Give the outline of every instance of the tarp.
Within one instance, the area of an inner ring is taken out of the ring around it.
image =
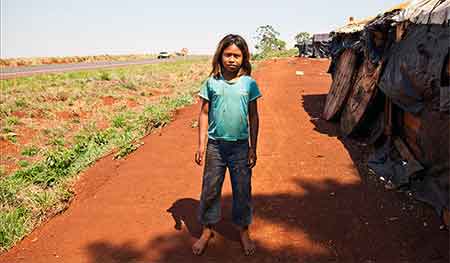
[[[328,57],[330,56],[329,47],[331,39],[330,34],[328,33],[324,33],[320,34],[313,34],[312,39],[312,57],[318,57],[323,58]]]
[[[388,185],[397,188],[403,186],[409,186],[411,179],[418,174],[423,171],[423,167],[420,169],[410,163],[400,155],[393,145],[390,140],[387,140],[383,147],[378,148],[368,159],[368,167],[374,171],[376,175],[384,181]]]
[[[296,44],[295,47],[299,49],[299,57],[305,56],[303,57],[309,57],[313,55],[313,48],[312,41],[310,40],[306,41],[305,42]]]
[[[402,157],[393,145],[390,140],[387,140],[383,147],[378,148],[369,158],[368,162],[368,166],[381,180],[385,182],[386,186],[392,188],[401,188],[410,192],[417,199],[433,206],[437,213],[441,216],[444,209],[449,207],[449,188],[448,159],[432,163],[432,167],[423,166],[412,163]],[[444,155],[448,158],[448,152]],[[448,128],[445,132],[448,134]]]
[[[365,45],[366,57],[368,57],[373,64],[378,64],[382,58],[386,55],[391,45],[395,40],[395,29],[392,25],[393,19],[392,17],[396,15],[401,10],[395,9],[393,11],[387,12],[379,16],[375,19],[366,25],[361,37],[361,38]],[[383,35],[383,42],[381,46],[377,46],[375,39],[377,34]]]
[[[331,38],[329,33],[323,33],[319,34],[313,34],[312,41],[315,42],[327,42],[331,41]]]
[[[404,110],[413,113],[417,113],[422,110],[425,101],[432,101],[435,94],[439,94],[441,74],[445,58],[449,51],[449,42],[450,36],[449,27],[437,25],[417,25],[413,24],[408,27],[405,38],[401,41],[393,45],[388,54],[389,59],[379,82],[379,87],[393,102]]]
[[[398,15],[394,17],[394,20],[398,22],[409,21],[416,24],[442,24],[447,23],[450,19],[450,1],[446,0],[414,0],[403,10]]]
[[[326,58],[329,57],[330,54],[329,49],[329,43],[327,42],[314,42],[313,47],[313,52],[312,57]]]
[[[349,49],[354,49],[357,53],[362,52],[362,48],[363,46],[360,40],[360,33],[353,33],[355,34],[343,35],[334,35],[331,42],[329,44],[329,56],[331,56],[332,60],[328,69],[327,73],[330,73],[333,78],[336,70],[336,64],[340,56],[344,50]]]
[[[426,202],[434,207],[440,216],[444,210],[449,208],[450,197],[449,193],[450,167],[450,87],[447,67],[450,48],[450,30],[449,26],[450,0],[414,0],[405,2],[373,18],[352,22],[331,32],[333,37],[330,46],[330,52],[333,59],[328,72],[332,74],[333,81],[343,81],[336,72],[336,65],[343,50],[351,49],[361,58],[368,59],[375,65],[381,65],[381,76],[378,82],[379,94],[388,97],[397,107],[393,106],[396,110],[393,114],[395,128],[391,138],[390,133],[384,146],[376,149],[368,161],[368,166],[391,187],[403,187],[412,193],[416,199]],[[379,141],[387,137],[379,137],[390,121],[386,120],[382,105],[378,105],[379,114],[365,125],[371,131],[377,131],[369,137]],[[403,111],[413,113],[418,121],[417,127],[411,128],[400,115],[398,106]],[[412,150],[414,155],[405,153],[405,148]],[[401,41],[395,41],[402,31]],[[402,140],[404,147],[400,147],[398,138]],[[366,116],[365,121],[371,119]],[[407,161],[405,156],[409,156]]]

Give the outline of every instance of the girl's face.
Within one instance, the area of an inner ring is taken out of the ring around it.
[[[224,68],[229,72],[234,73],[238,71],[239,71],[243,61],[243,55],[241,50],[234,44],[232,44],[223,50],[222,55],[222,63]]]

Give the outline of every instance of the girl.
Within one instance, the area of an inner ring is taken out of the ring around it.
[[[221,191],[226,169],[229,169],[233,193],[232,212],[232,221],[239,227],[241,241],[245,255],[254,254],[255,246],[249,235],[249,227],[252,217],[251,190],[251,169],[255,166],[257,158],[256,152],[259,122],[256,100],[261,94],[255,80],[250,77],[251,71],[250,57],[248,47],[245,41],[241,36],[231,34],[224,37],[219,44],[212,61],[212,72],[202,87],[199,95],[201,99],[201,110],[199,116],[199,126],[198,149],[195,155],[195,162],[201,166],[206,145],[206,153],[199,212],[199,220],[203,227],[203,231],[199,240],[195,242],[192,248],[194,254],[199,255],[203,252],[209,240],[213,235],[211,227],[221,219],[220,203]]]

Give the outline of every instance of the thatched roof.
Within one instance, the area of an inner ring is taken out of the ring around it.
[[[360,20],[354,20],[345,25],[334,30],[335,33],[346,34],[348,34],[358,32],[363,30],[365,25],[372,21],[375,17],[371,16]]]
[[[442,24],[448,22],[450,19],[450,0],[413,0],[406,8],[401,11],[398,15],[394,17],[394,20],[398,22],[409,21],[413,23],[420,24]]]
[[[396,10],[403,10],[408,7],[411,3],[412,2],[411,0],[407,0],[383,12],[377,16],[370,16],[360,20],[355,20],[351,21],[345,25],[334,30],[335,33],[347,34],[352,33],[358,32],[363,30],[365,25],[369,24],[371,22],[378,17],[392,12]]]

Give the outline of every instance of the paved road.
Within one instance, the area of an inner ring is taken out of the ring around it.
[[[86,70],[90,70],[104,68],[112,68],[128,66],[133,65],[137,65],[152,64],[164,62],[172,62],[185,59],[198,59],[205,58],[205,56],[189,56],[187,57],[181,57],[166,59],[150,59],[131,61],[104,61],[88,63],[59,64],[44,65],[40,65],[23,67],[4,67],[0,68],[0,79],[9,79],[19,77],[28,76],[36,74],[45,73],[51,73],[64,72]]]

